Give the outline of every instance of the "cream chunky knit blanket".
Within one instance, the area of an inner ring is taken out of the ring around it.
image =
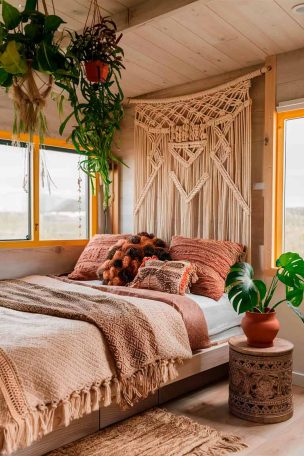
[[[154,391],[169,378],[175,378],[177,374],[174,366],[183,359],[191,357],[188,335],[180,314],[170,306],[159,302],[131,297],[119,297],[89,288],[62,282],[49,278],[32,277],[22,281],[0,281],[0,387],[5,403],[0,405],[0,448],[3,454],[7,454],[21,447],[30,445],[33,441],[62,425],[68,425],[71,420],[97,409],[100,402],[109,406],[114,395],[117,402],[123,405],[130,405]]]

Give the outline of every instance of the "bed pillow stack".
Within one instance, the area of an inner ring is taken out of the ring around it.
[[[219,300],[224,293],[225,281],[230,268],[234,263],[241,260],[244,254],[244,246],[240,244],[228,241],[223,241],[209,240],[189,238],[181,236],[173,236],[171,242],[170,253],[173,260],[187,260],[196,266],[198,281],[191,286],[191,292],[195,294],[209,297],[215,300]]]
[[[129,234],[97,234],[92,238],[83,251],[78,260],[76,264],[72,273],[68,277],[73,280],[95,280],[98,278],[96,273],[98,268],[106,259],[109,251],[119,240],[128,238]]]

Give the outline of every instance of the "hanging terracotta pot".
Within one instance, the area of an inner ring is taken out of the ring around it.
[[[273,342],[280,328],[280,324],[275,311],[269,311],[269,309],[266,309],[267,313],[249,312],[247,311],[241,322],[242,329],[247,337],[247,342],[249,346],[260,348],[265,348],[273,346]]]
[[[97,61],[86,61],[85,64],[86,75],[89,82],[97,83],[100,82],[104,83],[106,81],[109,71],[109,65],[99,60],[95,60]]]

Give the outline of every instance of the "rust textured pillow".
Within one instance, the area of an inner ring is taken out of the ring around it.
[[[129,285],[130,287],[144,289],[149,289],[174,294],[184,295],[188,289],[191,283],[197,281],[196,269],[189,261],[162,261],[152,258],[148,258],[143,261],[134,280]]]
[[[75,280],[95,280],[98,278],[96,272],[98,267],[100,263],[104,262],[108,254],[109,249],[111,249],[118,241],[122,239],[126,239],[129,235],[115,234],[97,234],[92,238],[86,246],[79,258],[76,264],[72,273],[68,277]]]
[[[187,260],[196,265],[197,269],[198,281],[190,287],[192,293],[209,297],[215,300],[219,300],[224,292],[225,280],[231,266],[241,258],[244,254],[244,246],[235,242],[210,240],[188,238],[181,236],[173,236],[171,241],[170,252],[173,260]]]

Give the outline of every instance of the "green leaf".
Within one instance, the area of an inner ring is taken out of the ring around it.
[[[0,86],[4,87],[8,87],[11,86],[12,82],[12,75],[6,72],[4,69],[0,68]]]
[[[43,34],[43,28],[40,24],[30,23],[24,27],[24,32],[26,37],[28,38],[33,42],[37,43],[41,41]]]
[[[260,302],[262,302],[266,294],[267,289],[265,284],[262,280],[254,279],[253,282],[256,287],[258,290],[260,297]]]
[[[50,45],[42,41],[37,50],[36,58],[38,65],[39,70],[43,72],[50,73],[54,73],[58,68],[57,62],[58,58],[58,53],[60,57],[60,55],[57,49],[57,47]],[[36,66],[36,61],[35,64]]]
[[[278,279],[283,283],[288,286],[294,287],[298,287],[303,286],[304,282],[304,261],[302,257],[298,254],[293,252],[289,252],[282,254],[276,262],[276,266],[278,267],[277,274]]]
[[[5,50],[0,57],[0,63],[3,68],[7,73],[14,74],[26,74],[28,67],[26,59],[21,55],[19,51],[21,47],[20,43],[16,43],[15,41],[9,41],[7,45]]]
[[[304,290],[303,288],[291,287],[286,287],[286,298],[292,305],[297,307],[301,305],[303,301]]]
[[[28,12],[36,10],[37,2],[37,0],[26,0],[25,9],[24,7],[24,12]]]
[[[59,131],[60,135],[62,135],[68,122],[72,117],[74,115],[74,111],[72,111],[62,123],[60,126]]]
[[[22,16],[21,15],[17,8],[16,8],[8,3],[4,0],[2,0],[2,15],[4,23],[8,30],[11,30],[15,28],[20,24]]]
[[[45,28],[46,32],[50,32],[55,31],[58,29],[61,24],[65,23],[63,20],[63,19],[56,15],[50,15],[45,18]]]
[[[228,293],[228,297],[234,308],[239,314],[249,310],[252,310],[256,307],[260,306],[266,293],[266,287],[263,281],[253,279],[253,269],[251,265],[247,263],[236,263],[231,268],[226,280],[225,286]]]

